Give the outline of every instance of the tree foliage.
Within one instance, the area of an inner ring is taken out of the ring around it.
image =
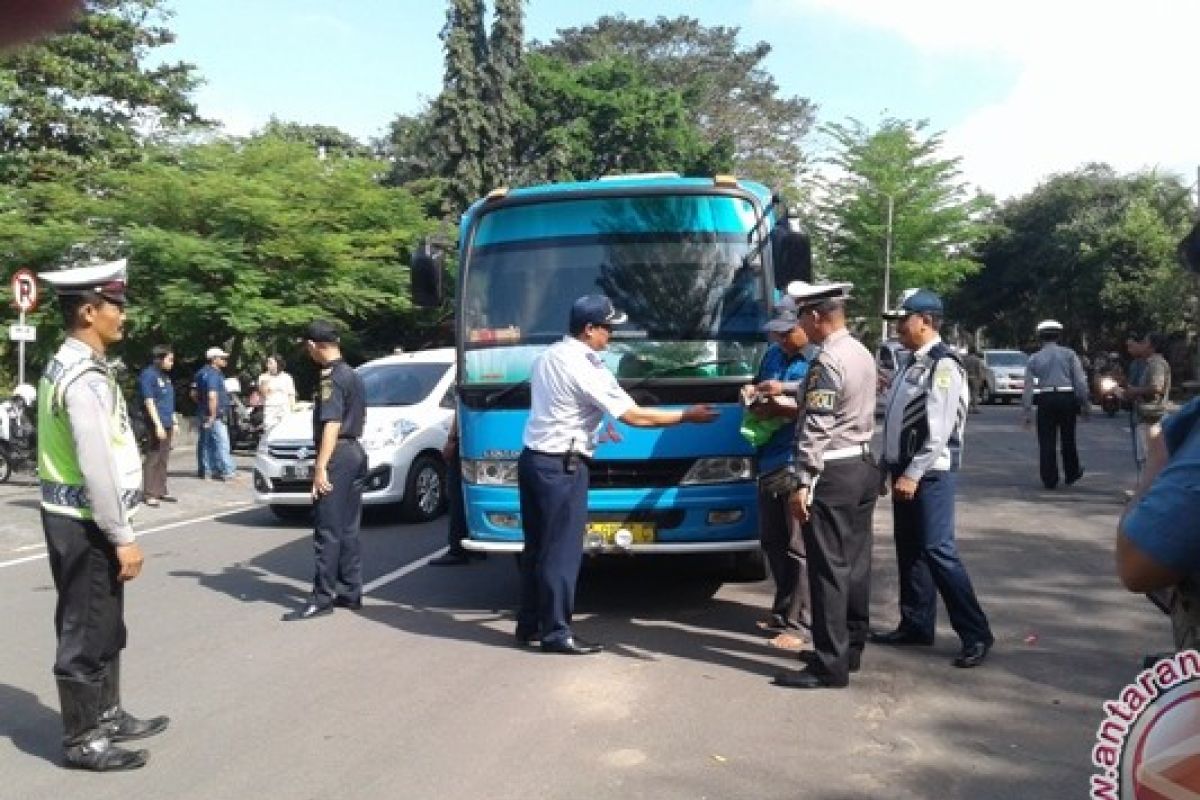
[[[430,226],[407,191],[379,186],[375,160],[351,157],[321,160],[308,144],[266,136],[247,141],[224,141],[153,150],[142,162],[98,174],[88,185],[41,183],[0,194],[0,261],[42,269],[58,265],[78,242],[118,243],[129,257],[132,302],[128,311],[133,332],[126,354],[137,364],[153,344],[172,341],[183,359],[216,342],[230,348],[236,362],[242,355],[256,360],[273,349],[293,353],[295,337],[304,323],[319,315],[338,320],[352,331],[369,330],[384,338],[370,342],[353,333],[347,343],[353,351],[370,355],[412,342],[413,328],[430,325],[427,313],[413,310],[408,300],[407,251]],[[54,328],[52,313],[41,320]],[[43,335],[40,343],[53,342],[54,335]]]
[[[772,48],[764,41],[747,48],[738,45],[738,27],[706,27],[693,17],[659,18],[652,22],[604,15],[591,25],[559,31],[555,39],[545,44],[535,43],[531,49],[581,68],[620,58],[627,59],[643,71],[649,85],[680,92],[689,120],[703,132],[704,138],[732,151],[732,168],[739,174],[782,189],[792,188],[805,168],[804,140],[815,120],[815,106],[803,97],[780,97],[777,83],[762,65]]]
[[[1196,320],[1196,291],[1191,277],[1178,268],[1175,248],[1189,227],[1193,212],[1189,191],[1177,177],[1148,172],[1122,176],[1104,164],[1093,164],[1073,172],[1053,176],[1030,193],[1007,203],[997,212],[995,228],[978,250],[984,268],[963,286],[957,301],[967,321],[986,328],[990,339],[1003,344],[1028,343],[1038,320],[1051,317],[1063,323],[1070,340],[1085,348],[1117,349],[1129,330],[1175,331]]]
[[[200,122],[189,94],[199,82],[192,64],[180,63],[146,66],[152,51],[174,41],[174,36],[165,25],[170,16],[163,0],[86,0],[84,11],[65,32],[18,49],[0,52],[0,181],[41,179],[98,163],[122,163],[135,157],[138,144],[145,134]]]
[[[891,271],[889,307],[903,287],[922,287],[945,293],[979,268],[972,247],[987,231],[981,215],[989,206],[989,198],[969,195],[958,170],[958,160],[940,158],[941,136],[925,134],[927,123],[887,119],[874,131],[857,121],[828,125],[824,129],[836,145],[831,161],[837,176],[827,181],[817,211],[818,241],[824,250],[824,271],[831,277],[852,281],[862,309],[880,309],[888,244],[888,209],[891,204]]]

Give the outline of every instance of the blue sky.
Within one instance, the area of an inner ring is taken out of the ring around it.
[[[961,157],[966,178],[1001,197],[1028,190],[1049,172],[1070,170],[1089,160],[1108,161],[1124,171],[1151,166],[1191,173],[1195,159],[1193,114],[1169,94],[1192,82],[1191,36],[1200,24],[1200,12],[1166,0],[1142,0],[1133,12],[1096,11],[1097,4],[1078,0],[1009,0],[993,9],[953,0],[693,0],[587,1],[529,0],[526,13],[527,37],[547,41],[560,28],[587,24],[603,14],[623,13],[632,18],[691,15],[706,25],[737,26],[744,45],[766,40],[774,49],[765,64],[785,94],[807,97],[817,104],[821,123],[853,116],[871,125],[885,116],[930,120],[934,129],[946,133],[944,154]],[[250,132],[273,114],[283,119],[334,125],[365,139],[380,134],[394,114],[416,111],[439,90],[443,62],[438,33],[445,21],[445,0],[196,0],[172,0],[175,17],[169,25],[179,36],[168,57],[194,62],[207,83],[196,95],[202,112],[236,134]],[[824,143],[815,137],[810,147],[818,152]]]

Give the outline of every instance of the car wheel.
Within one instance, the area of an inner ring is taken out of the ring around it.
[[[312,512],[312,506],[271,504],[269,507],[273,514],[282,521],[295,522],[309,519]]]
[[[402,506],[402,512],[405,518],[412,522],[428,522],[440,515],[445,508],[445,482],[444,467],[438,459],[429,455],[421,455],[416,458],[409,469]]]

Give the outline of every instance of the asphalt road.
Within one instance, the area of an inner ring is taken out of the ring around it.
[[[768,583],[721,585],[706,572],[674,561],[601,563],[584,571],[576,628],[610,648],[595,658],[550,656],[512,646],[513,558],[496,556],[465,568],[434,568],[423,563],[444,544],[444,521],[410,527],[375,514],[363,531],[368,589],[366,608],[299,624],[280,619],[305,598],[313,568],[309,532],[248,503],[249,486],[205,483],[189,477],[190,453],[176,454],[173,490],[183,501],[139,514],[148,567],[126,592],[130,643],[123,660],[125,706],[138,715],[170,713],[171,729],[146,743],[154,754],[147,769],[118,775],[83,774],[60,769],[57,701],[52,676],[54,594],[41,543],[34,487],[0,486],[0,593],[5,647],[0,650],[0,798],[314,798],[754,798],[1059,798],[1084,796],[1101,704],[1134,677],[1142,654],[1169,646],[1167,620],[1113,579],[1111,541],[1123,490],[1133,479],[1126,434],[1119,421],[1100,418],[1079,428],[1086,478],[1074,488],[1050,492],[1039,487],[1033,434],[1020,431],[1015,408],[991,407],[971,419],[959,504],[959,543],[999,642],[983,668],[957,671],[949,663],[959,644],[943,618],[935,647],[901,651],[871,647],[849,690],[804,692],[773,687],[770,676],[796,661],[768,647],[754,624],[768,598]],[[878,630],[894,626],[896,590],[889,501],[877,509],[873,615]]]

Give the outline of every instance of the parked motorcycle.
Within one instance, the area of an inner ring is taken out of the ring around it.
[[[242,397],[241,382],[236,378],[226,378],[226,385],[230,398],[230,405],[227,423],[229,431],[231,449],[237,451],[253,451],[257,449],[265,430],[263,408],[261,403],[249,403]]]
[[[35,389],[27,383],[16,387],[12,399],[0,403],[0,483],[8,482],[14,473],[23,472],[32,475],[36,474],[37,460],[36,427],[31,417],[34,407]]]

